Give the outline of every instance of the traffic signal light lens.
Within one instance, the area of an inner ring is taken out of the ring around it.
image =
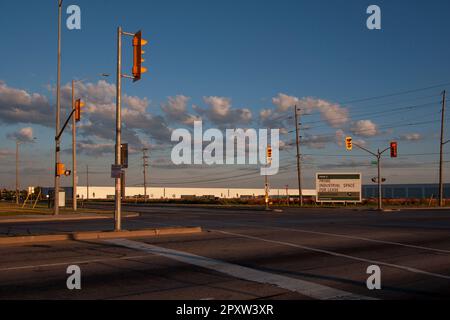
[[[398,156],[398,143],[396,142],[391,142],[390,146],[391,152],[391,158],[397,158]]]

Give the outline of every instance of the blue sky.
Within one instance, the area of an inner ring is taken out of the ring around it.
[[[121,24],[126,31],[133,32],[142,29],[149,44],[146,49],[146,65],[149,71],[139,83],[124,82],[124,93],[148,102],[147,111],[155,122],[163,118],[169,128],[182,127],[160,108],[172,97],[179,95],[191,98],[186,102],[187,113],[207,119],[209,106],[204,97],[219,97],[229,99],[233,110],[249,109],[252,114],[252,122],[241,125],[256,126],[262,110],[281,111],[272,100],[282,94],[300,99],[310,97],[347,110],[348,121],[340,127],[331,125],[324,117],[324,112],[316,108],[303,122],[310,128],[303,133],[305,140],[305,181],[311,188],[314,172],[327,170],[362,171],[368,179],[375,173],[368,158],[358,150],[349,155],[335,142],[316,143],[321,137],[335,135],[340,128],[347,134],[354,135],[358,121],[371,121],[377,128],[372,136],[355,136],[373,149],[384,147],[392,139],[404,139],[400,143],[402,154],[431,153],[427,155],[405,157],[394,160],[386,159],[391,183],[412,182],[412,172],[417,173],[417,182],[435,182],[437,177],[435,166],[438,151],[437,138],[439,113],[440,92],[450,84],[450,52],[448,14],[450,7],[448,1],[234,1],[100,1],[64,1],[64,9],[71,4],[78,4],[82,11],[82,31],[70,31],[64,28],[63,45],[62,84],[67,84],[74,78],[93,84],[96,91],[100,73],[110,73],[112,77],[108,81],[114,84],[116,47],[116,27]],[[42,1],[23,1],[21,5],[3,0],[0,4],[0,31],[2,40],[0,79],[9,90],[22,90],[47,97],[50,105],[55,103],[50,87],[56,84],[56,1]],[[51,183],[51,175],[45,171],[51,167],[54,129],[32,118],[29,123],[0,117],[1,159],[0,185],[11,187],[14,141],[5,137],[30,126],[38,140],[36,144],[23,146],[24,184]],[[157,160],[163,163],[168,154],[156,147],[153,153],[155,184],[170,182],[199,180],[204,171],[191,167],[184,170],[157,166]],[[92,179],[94,184],[112,184],[107,171],[114,158],[107,153],[87,155],[81,151],[80,163],[89,164],[98,172]],[[366,27],[366,8],[372,4],[380,5],[382,12],[382,31],[369,31]],[[140,184],[139,152],[133,155],[134,167],[130,168],[130,182]],[[145,134],[141,131],[137,134],[145,143],[161,145],[154,135],[162,131],[156,127]],[[280,186],[296,184],[290,169],[273,181]],[[236,176],[236,168],[211,168],[211,176]],[[101,140],[81,131],[81,140],[93,144],[109,144],[104,134]],[[124,38],[124,71],[130,72],[131,48]],[[373,100],[353,101],[427,87],[433,88]],[[287,167],[294,162],[293,149],[283,153],[283,160]],[[70,148],[70,134],[64,137],[63,148]],[[244,181],[250,186],[259,186],[259,179]],[[283,138],[288,143],[294,138],[291,133]],[[209,121],[209,126],[217,126],[220,121]],[[65,161],[70,167],[70,158],[67,153]],[[54,123],[54,115],[49,113],[50,122]],[[233,185],[229,180],[221,183]],[[395,123],[405,125],[395,128]]]

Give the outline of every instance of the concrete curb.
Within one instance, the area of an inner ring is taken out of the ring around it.
[[[56,217],[52,217],[20,218],[0,218],[0,224],[24,223],[47,222],[55,222],[74,221],[97,220],[102,220],[113,219],[113,216],[99,215],[97,216],[75,216],[69,217],[71,216],[65,217],[63,216],[55,218]],[[138,217],[141,215],[137,213],[135,214],[127,214],[122,218],[133,218]]]
[[[101,232],[103,231],[85,232],[76,232],[67,234],[51,235],[22,236],[6,237],[0,237],[0,246],[3,245],[30,244],[52,242],[74,240],[95,240],[106,239],[129,238],[150,237],[174,235],[178,235],[199,233],[203,232],[201,227],[170,227],[168,228],[163,228],[128,231],[118,231],[120,232],[111,231]]]

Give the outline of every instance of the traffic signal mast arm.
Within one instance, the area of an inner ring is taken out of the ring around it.
[[[378,157],[385,153],[387,151],[391,149],[391,147],[386,148],[386,149],[381,152],[378,153],[380,154],[377,154],[361,146],[353,142],[353,145],[361,149],[362,150],[367,152],[371,154],[376,157]]]
[[[70,120],[74,114],[76,110],[77,109],[73,109],[65,123],[60,132],[55,138],[55,140],[59,140],[68,124]]]

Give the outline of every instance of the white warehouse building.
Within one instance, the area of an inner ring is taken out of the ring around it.
[[[265,196],[265,190],[261,188],[262,189],[214,188],[176,188],[154,187],[147,187],[147,196],[151,199],[180,199],[184,197],[204,197],[213,196],[217,198],[224,198],[228,199],[237,198],[247,198]],[[89,186],[89,188],[85,186],[77,186],[77,194],[80,199],[107,199],[114,198],[115,192],[115,187],[101,187]],[[127,187],[125,191],[126,197],[135,197],[144,195],[144,187]],[[270,189],[270,196],[275,197],[286,197],[286,188],[282,189]],[[316,197],[316,190],[302,190],[303,196],[310,197]],[[299,195],[298,189],[288,189],[288,195],[292,197],[298,197]],[[89,198],[87,195],[89,189]]]

